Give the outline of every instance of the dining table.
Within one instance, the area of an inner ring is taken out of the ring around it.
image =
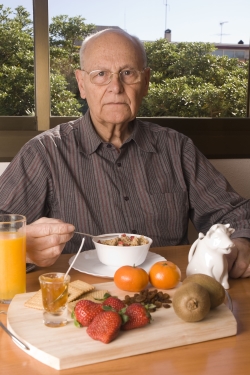
[[[30,356],[19,348],[0,327],[0,375],[15,375],[19,374],[32,375],[53,375],[57,374],[70,375],[90,374],[95,375],[134,375],[158,375],[162,374],[179,375],[250,375],[250,278],[241,279],[229,279],[230,289],[228,290],[232,304],[232,311],[237,322],[237,331],[236,335],[218,339],[156,351],[152,348],[152,352],[102,362],[63,370],[56,370]],[[181,269],[182,281],[186,276],[186,269],[188,262],[189,244],[179,246],[153,247],[149,250],[158,254],[177,265]],[[69,266],[69,260],[73,254],[62,254],[52,266],[42,268],[37,266],[33,271],[27,273],[27,292],[34,292],[40,289],[38,278],[41,274],[52,271],[66,272]],[[70,271],[71,280],[81,280],[91,284],[96,284],[111,281],[109,279],[80,272],[73,268]],[[1,323],[7,324],[7,318],[6,314],[0,314]],[[7,312],[8,305],[0,303],[0,310]],[[165,333],[166,340],[173,340],[167,329]],[[53,336],[53,330],[58,328],[52,328],[51,333]]]

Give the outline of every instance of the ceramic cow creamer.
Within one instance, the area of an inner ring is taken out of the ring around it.
[[[188,260],[189,263],[186,270],[186,275],[188,276],[192,274],[202,273],[212,277],[222,284],[225,289],[229,289],[228,276],[228,264],[224,254],[230,254],[231,249],[234,245],[230,238],[231,234],[236,230],[230,228],[230,224],[214,224],[205,235],[203,233],[199,233],[198,239],[194,242],[189,251]]]

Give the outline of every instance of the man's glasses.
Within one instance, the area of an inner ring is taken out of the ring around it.
[[[133,69],[124,69],[119,72],[115,73],[111,72],[107,70],[96,70],[89,72],[83,69],[81,70],[89,74],[90,79],[91,83],[95,84],[96,85],[106,85],[110,83],[113,75],[118,74],[122,83],[129,85],[133,84],[138,83],[141,81],[141,74],[143,74],[147,68],[145,68],[141,71],[140,71]]]

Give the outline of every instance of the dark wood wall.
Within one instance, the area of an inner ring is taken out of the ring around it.
[[[250,118],[177,118],[157,117],[155,118],[142,118],[145,120],[157,123],[162,126],[172,128],[190,137],[198,148],[210,159],[239,158],[250,158]],[[7,162],[11,160],[25,143],[30,139],[41,132],[36,131],[36,123],[35,118],[29,117],[24,117],[19,124],[10,117],[6,117],[6,122],[1,119],[0,130],[0,162]],[[64,122],[74,119],[69,117],[51,117],[51,127]]]

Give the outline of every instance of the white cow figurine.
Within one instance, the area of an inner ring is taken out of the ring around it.
[[[228,264],[224,254],[230,254],[231,249],[234,245],[230,238],[231,234],[236,230],[230,228],[230,224],[214,224],[205,235],[200,232],[198,239],[193,244],[190,249],[188,257],[188,265],[186,271],[187,276],[194,274],[200,273],[208,275],[214,278],[219,282],[220,282],[225,289],[229,289],[228,276]]]

